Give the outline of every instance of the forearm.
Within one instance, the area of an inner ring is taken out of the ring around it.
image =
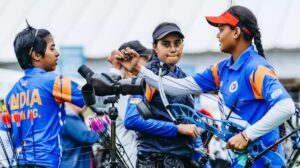
[[[87,130],[84,131],[83,130],[80,134],[80,138],[81,137],[78,142],[83,143],[81,144],[91,145],[95,143],[100,139],[99,135],[91,131]]]
[[[201,89],[192,77],[188,77],[180,79],[175,78],[168,76],[164,76],[162,80],[163,86],[166,93],[167,94],[171,96],[175,96],[191,94],[198,93],[202,93]],[[143,77],[145,78],[147,83],[152,86],[158,89],[158,85],[159,77],[150,70],[142,66],[139,74],[138,75],[139,77]]]
[[[248,127],[245,131],[248,138],[252,140],[252,141],[258,138],[272,130],[288,119],[294,114],[295,110],[295,106],[291,98],[289,98],[280,101],[273,106],[266,114],[266,115],[257,122],[254,124]]]
[[[143,133],[145,133],[153,135],[168,137],[173,137],[177,136],[177,131],[178,133],[177,127],[173,122],[169,122],[152,119],[145,120],[139,115],[135,115],[125,119],[125,123],[124,124],[126,129],[129,129],[137,131]]]
[[[120,69],[113,67],[112,66],[109,70],[109,72],[114,74],[117,75],[121,76],[121,72],[122,73]]]
[[[64,126],[63,131],[65,135],[66,135],[78,143],[86,145],[90,145],[93,144],[99,140],[100,138],[98,134],[93,132],[89,130],[83,121],[77,120],[67,116],[66,120],[66,124]]]

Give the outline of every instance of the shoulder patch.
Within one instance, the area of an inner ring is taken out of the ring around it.
[[[283,92],[282,89],[278,88],[280,89],[276,89],[276,90],[272,92],[271,97],[273,99],[274,99],[280,95],[284,93]]]
[[[140,98],[131,98],[129,102],[130,105],[135,105],[142,101],[142,99]]]

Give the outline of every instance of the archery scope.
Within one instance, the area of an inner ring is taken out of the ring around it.
[[[117,95],[121,94],[125,95],[129,94],[130,95],[143,95],[144,93],[144,89],[146,84],[143,78],[139,78],[121,79],[120,81],[120,76],[116,76],[115,74],[109,73],[103,73],[99,74],[95,73],[89,68],[85,65],[81,65],[83,66],[79,67],[78,71],[81,75],[81,76],[87,80],[87,84],[82,88],[82,92],[83,96],[87,102],[86,102],[88,106],[90,102],[91,103],[95,103],[91,98],[91,96],[97,95],[98,96]]]

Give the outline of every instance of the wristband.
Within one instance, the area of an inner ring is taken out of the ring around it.
[[[245,139],[247,143],[251,141],[250,140],[244,130],[243,132],[241,132],[242,137]]]

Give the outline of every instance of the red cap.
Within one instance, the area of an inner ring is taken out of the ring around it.
[[[216,27],[221,24],[222,25],[226,24],[230,25],[234,27],[238,24],[239,20],[234,16],[228,12],[227,11],[222,14],[223,15],[217,16],[206,16],[206,20],[207,20],[210,25],[211,23],[211,25]]]
[[[217,27],[217,26],[226,24],[235,27],[240,27],[247,35],[252,36],[251,32],[246,27],[241,24],[238,18],[237,18],[227,11],[222,14],[223,15],[217,16],[206,16],[206,19],[210,25]]]

